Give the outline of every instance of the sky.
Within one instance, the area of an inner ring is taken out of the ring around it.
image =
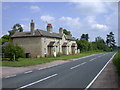
[[[14,24],[19,23],[23,27],[24,31],[30,31],[30,23],[31,19],[33,19],[35,23],[35,29],[39,29],[46,30],[46,27],[47,23],[51,23],[53,27],[53,32],[59,32],[59,28],[61,27],[70,31],[75,38],[81,38],[79,37],[83,34],[89,34],[90,39],[88,40],[90,41],[94,41],[95,39],[95,37],[101,36],[102,38],[106,40],[106,35],[110,32],[112,31],[115,35],[115,39],[118,44],[118,3],[116,2],[100,2],[102,1],[94,2],[76,2],[72,1],[74,2],[2,2],[2,35],[7,34],[10,29],[12,28]]]

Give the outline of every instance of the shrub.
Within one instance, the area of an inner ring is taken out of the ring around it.
[[[58,53],[57,56],[58,57],[62,56],[63,54],[62,53]]]
[[[14,43],[9,43],[8,45],[4,47],[4,51],[5,57],[9,58],[11,62],[12,61],[14,60],[15,61],[16,60],[17,62],[18,58],[23,57],[24,57],[24,51],[20,46],[16,45],[12,44]]]

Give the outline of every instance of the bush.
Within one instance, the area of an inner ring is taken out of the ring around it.
[[[58,57],[62,56],[63,54],[62,53],[58,53],[57,56]]]
[[[9,43],[8,45],[4,47],[4,51],[5,57],[9,58],[11,62],[12,61],[14,60],[15,62],[15,60],[18,61],[18,58],[23,57],[24,57],[25,53],[24,55],[24,51],[20,46],[16,45],[12,44],[14,43]]]
[[[113,59],[113,62],[117,68],[117,70],[120,77],[120,52],[118,52]]]

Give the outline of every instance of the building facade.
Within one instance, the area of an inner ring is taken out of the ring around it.
[[[35,24],[32,19],[30,25],[31,31],[29,32],[17,32],[13,35],[11,37],[14,44],[18,44],[20,46],[24,49],[26,54],[29,53],[30,55],[30,57],[34,58],[38,57],[37,58],[48,56],[53,56],[57,57],[55,56],[60,53],[63,54],[67,55],[70,54],[76,54],[77,52],[77,45],[74,37],[71,36],[73,35],[66,35],[63,33],[63,29],[61,28],[59,29],[59,33],[56,33],[52,32],[52,25],[50,24],[48,24],[46,28],[47,28],[47,31],[39,29],[34,30]]]

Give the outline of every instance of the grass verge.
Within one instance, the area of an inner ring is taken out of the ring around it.
[[[113,62],[117,69],[119,77],[120,75],[120,52],[118,52],[113,59]]]
[[[58,57],[53,57],[39,58],[21,58],[17,61],[0,61],[0,65],[4,66],[15,67],[22,67],[36,65],[46,63],[57,60],[68,60],[76,58],[78,58],[90,55],[95,54],[104,53],[106,52],[100,51],[96,51],[98,52],[92,51],[88,51],[90,52],[86,52],[74,55],[65,55]]]

